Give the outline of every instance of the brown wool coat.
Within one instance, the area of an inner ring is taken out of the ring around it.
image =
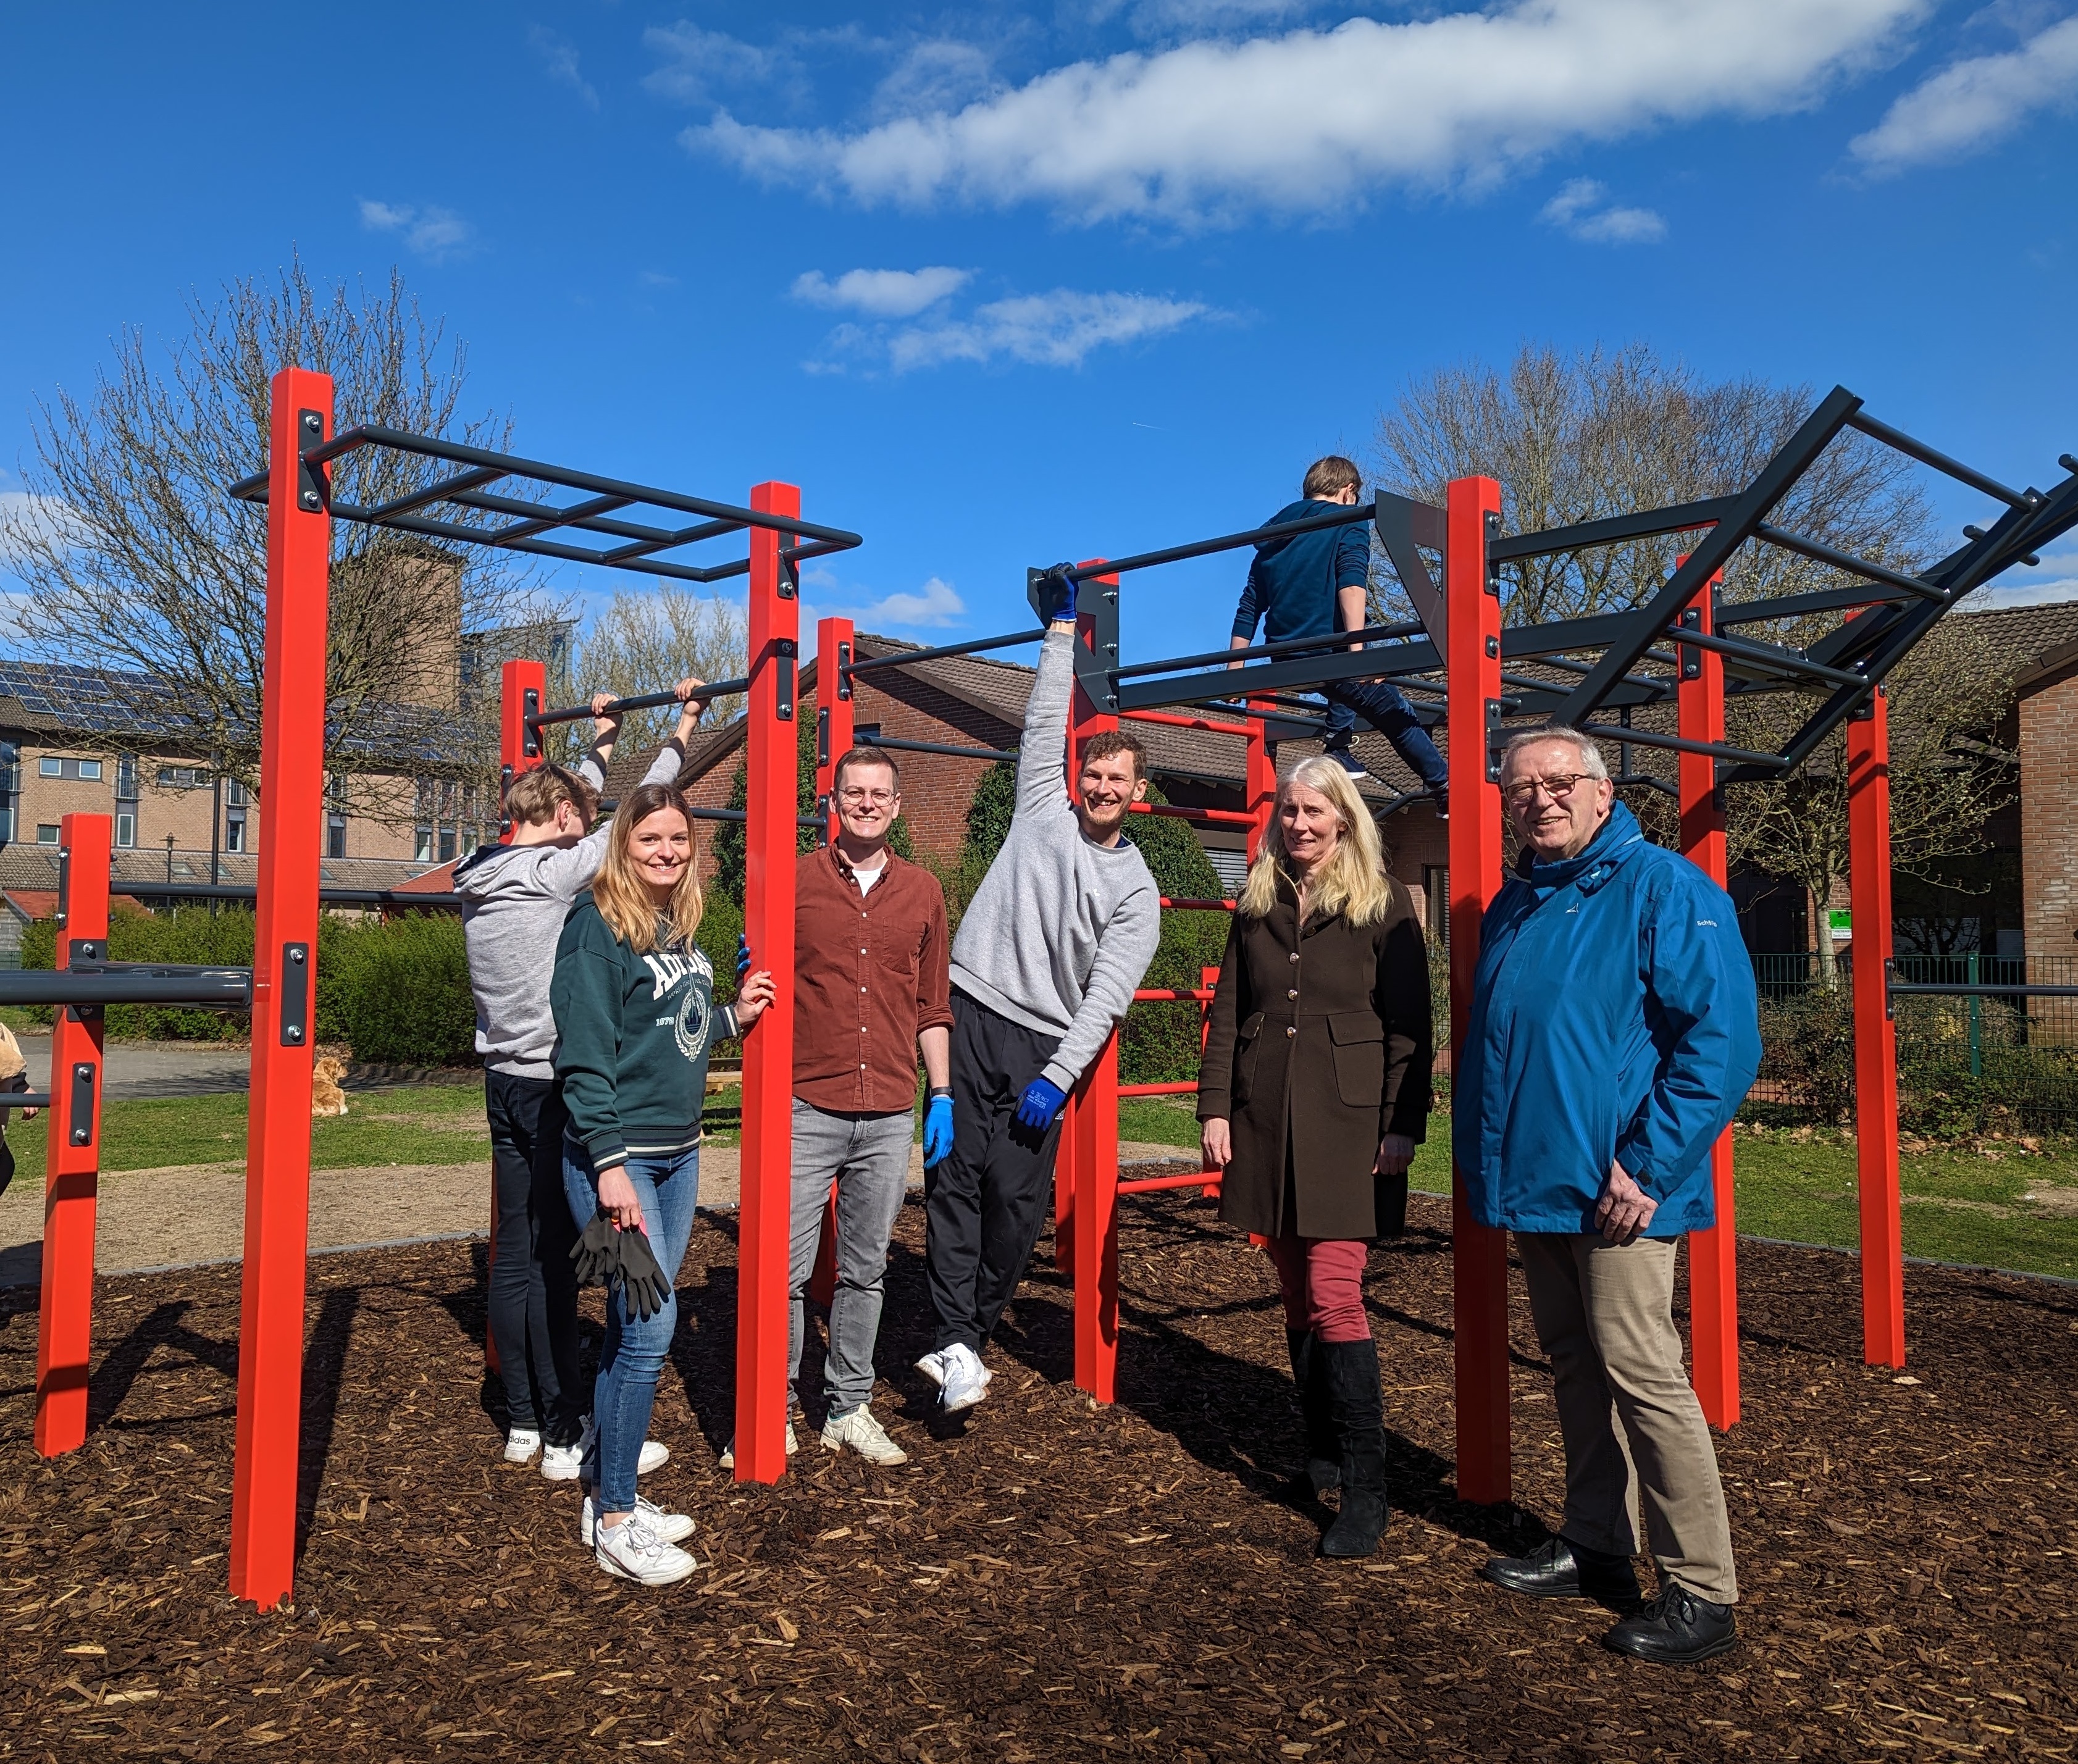
[[[1418,1143],[1425,1137],[1432,1061],[1429,970],[1424,939],[1407,890],[1396,881],[1387,917],[1368,928],[1314,915],[1300,933],[1296,894],[1283,883],[1275,910],[1260,920],[1235,914],[1214,999],[1200,1079],[1198,1118],[1230,1120],[1233,1154],[1222,1186],[1221,1218],[1231,1224],[1262,1235],[1367,1240],[1404,1228],[1406,1178],[1373,1176],[1379,1138],[1396,1132]],[[1286,1184],[1287,1145],[1292,1181]]]

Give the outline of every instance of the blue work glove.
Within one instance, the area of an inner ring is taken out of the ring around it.
[[[1043,1131],[1050,1126],[1060,1111],[1066,1099],[1066,1093],[1042,1076],[1034,1078],[1021,1095],[1016,1117],[1019,1123],[1035,1131]]]
[[[951,1151],[953,1138],[953,1099],[949,1095],[933,1095],[929,1100],[924,1123],[924,1161],[926,1168],[933,1167],[943,1160]]]
[[[747,934],[740,933],[736,970],[740,982],[747,975],[751,969],[752,960],[747,941]]]
[[[1075,566],[1064,561],[1034,579],[1029,591],[1030,602],[1043,623],[1049,623],[1074,615],[1079,586],[1067,574]]]

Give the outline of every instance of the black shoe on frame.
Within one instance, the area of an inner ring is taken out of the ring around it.
[[[1508,1591],[1532,1597],[1589,1599],[1628,1609],[1637,1607],[1642,1595],[1629,1560],[1571,1544],[1564,1538],[1554,1537],[1522,1558],[1492,1558],[1476,1570],[1481,1577]]]
[[[1654,1663],[1688,1664],[1703,1661],[1734,1648],[1738,1638],[1733,1607],[1703,1599],[1678,1583],[1668,1580],[1652,1600],[1616,1624],[1602,1638],[1604,1647]]]

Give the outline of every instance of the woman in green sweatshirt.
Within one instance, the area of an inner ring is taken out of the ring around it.
[[[674,1282],[694,1221],[706,1068],[711,1042],[747,1032],[774,996],[770,972],[749,974],[732,1007],[715,1007],[711,965],[693,941],[703,907],[686,799],[672,786],[643,784],[620,806],[591,893],[568,916],[557,946],[551,995],[558,1037],[555,1058],[570,1116],[563,1156],[565,1191],[580,1232],[603,1216],[621,1230],[644,1232],[657,1263]],[[586,1470],[595,1491],[586,1498],[583,1532],[604,1572],[649,1585],[666,1585],[690,1575],[695,1563],[677,1544],[692,1533],[692,1520],[639,1499],[635,1485],[657,1382],[676,1327],[675,1295],[645,1320],[633,1312],[624,1287],[607,1291],[606,1336],[594,1392],[598,1461]]]

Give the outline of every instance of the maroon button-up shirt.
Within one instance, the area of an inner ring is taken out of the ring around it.
[[[889,853],[880,879],[862,896],[849,866],[833,844],[800,857],[797,886],[793,1095],[831,1112],[907,1113],[915,1103],[918,1035],[926,1028],[950,1026],[947,914],[941,886],[930,873]]]

